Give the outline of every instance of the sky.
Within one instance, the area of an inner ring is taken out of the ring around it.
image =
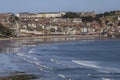
[[[0,0],[0,13],[11,12],[15,13],[22,12],[33,12],[37,13],[42,12],[56,12],[65,11],[65,12],[69,11],[76,12],[80,12],[95,11],[97,13],[102,13],[107,11],[120,10],[120,0]]]

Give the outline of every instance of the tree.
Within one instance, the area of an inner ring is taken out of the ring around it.
[[[79,15],[77,13],[73,12],[68,12],[62,17],[65,18],[79,18]]]
[[[95,21],[93,20],[98,21],[99,19],[100,18],[89,16],[85,16],[87,17],[82,17],[82,21],[84,22],[88,21],[89,22]]]
[[[10,15],[9,20],[11,23],[14,23],[19,20],[19,18],[13,14],[14,15]]]
[[[1,37],[5,36],[4,37],[12,36],[12,32],[9,28],[5,27],[1,24],[0,25],[0,31]]]

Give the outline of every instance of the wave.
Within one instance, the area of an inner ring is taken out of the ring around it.
[[[102,80],[112,80],[107,78],[106,78],[102,78]]]
[[[60,62],[51,58],[50,61],[57,64],[60,64]]]
[[[23,59],[25,61],[31,64],[38,66],[38,67],[41,71],[51,69],[53,68],[46,67],[48,66],[42,65],[43,64],[39,61],[40,60],[35,57],[28,55],[24,55],[26,54],[18,53],[20,54],[16,54]]]
[[[32,57],[28,55],[21,54],[19,53],[20,54],[16,54],[21,57],[30,59],[35,60],[39,60],[37,58],[33,57]]]
[[[83,61],[73,60],[71,61],[82,66],[93,68],[97,69],[94,71],[97,71],[96,74],[97,75],[93,74],[88,74],[88,76],[92,76],[92,75],[100,77],[101,77],[101,80],[114,80],[110,78],[117,78],[115,77],[119,78],[119,69],[111,67],[105,66],[99,65],[101,66],[97,65],[99,63],[90,61]]]
[[[60,74],[57,76],[59,76],[64,79],[66,78],[65,75]]]
[[[58,76],[66,80],[71,80],[71,79],[62,74],[58,74]]]
[[[99,66],[95,64],[97,63],[93,62],[87,61],[82,61],[72,60],[72,62],[73,62],[80,65],[88,67],[97,68],[102,68]]]
[[[35,53],[35,49],[34,48],[30,50],[29,49],[28,54],[32,54]]]

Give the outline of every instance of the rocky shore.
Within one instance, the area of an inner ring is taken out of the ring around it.
[[[37,77],[33,75],[29,75],[23,74],[25,75],[16,75],[5,77],[1,77],[0,80],[27,80],[36,79]]]

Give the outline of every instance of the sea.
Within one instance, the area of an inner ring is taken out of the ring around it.
[[[15,72],[24,72],[28,74],[32,74],[38,76],[38,78],[34,80],[120,80],[120,40],[118,39],[114,40],[114,39],[110,40],[80,40],[68,41],[56,43],[51,43],[35,45],[27,46],[20,47],[12,49],[12,52],[8,53],[1,53],[0,56],[0,76],[5,76]]]

